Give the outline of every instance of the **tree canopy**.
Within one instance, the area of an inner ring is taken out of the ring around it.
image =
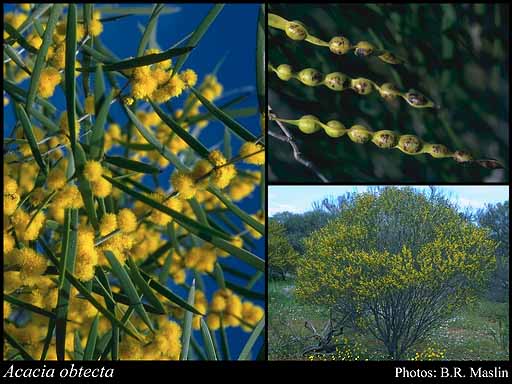
[[[305,253],[298,259],[296,293],[308,301],[330,305],[345,317],[353,327],[372,334],[383,342],[392,358],[398,359],[413,345],[425,336],[445,318],[473,298],[487,281],[489,275],[495,268],[494,252],[498,244],[491,239],[488,229],[480,227],[463,215],[445,198],[434,190],[429,194],[422,194],[410,188],[389,187],[357,195],[349,206],[342,210],[326,225],[313,233],[304,241]]]

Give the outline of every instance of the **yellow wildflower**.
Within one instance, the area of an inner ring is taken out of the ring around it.
[[[191,69],[188,69],[180,73],[180,76],[183,82],[189,87],[193,87],[196,85],[198,77],[195,71]]]
[[[85,165],[83,173],[86,179],[90,181],[91,182],[96,182],[102,179],[103,169],[100,162],[92,160],[88,160]]]
[[[49,98],[54,94],[55,88],[61,81],[61,76],[58,70],[52,67],[47,67],[41,71],[41,75],[40,75],[38,91],[40,96],[44,98]]]
[[[136,230],[137,226],[137,218],[135,214],[129,209],[125,208],[120,210],[117,216],[117,220],[119,228],[123,233],[130,233]]]
[[[115,214],[113,213],[108,213],[104,214],[101,220],[100,227],[100,234],[101,236],[105,236],[116,230],[118,227],[117,218]]]
[[[180,171],[175,171],[171,177],[171,182],[172,186],[176,191],[180,193],[180,197],[184,199],[190,199],[194,197],[197,191],[197,188],[194,182],[193,178],[189,173],[185,173]]]
[[[239,154],[240,157],[244,158],[244,161],[249,164],[261,165],[265,163],[265,151],[264,147],[260,144],[250,142],[246,142],[241,146]]]

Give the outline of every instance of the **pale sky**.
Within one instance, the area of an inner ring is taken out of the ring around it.
[[[344,194],[348,192],[363,192],[367,190],[368,186],[268,186],[268,212],[270,217],[279,212],[288,211],[294,213],[302,213],[311,210],[312,203],[321,200],[326,197],[332,196],[336,197]],[[483,208],[487,204],[493,204],[508,200],[509,194],[509,186],[480,186],[439,186],[438,188],[444,192],[450,200],[457,202],[459,206],[475,209]],[[411,186],[420,190],[428,190],[429,186]]]

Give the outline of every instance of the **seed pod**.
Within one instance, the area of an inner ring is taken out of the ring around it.
[[[346,38],[342,36],[337,36],[332,38],[329,42],[329,50],[335,54],[340,55],[347,53],[351,48],[350,41]]]
[[[399,139],[398,146],[399,149],[408,154],[415,154],[421,151],[422,144],[421,140],[417,137],[413,135],[401,135]]]
[[[396,145],[397,141],[397,137],[394,132],[393,132],[389,130],[382,130],[375,133],[372,138],[372,142],[379,147],[384,149],[388,149],[393,147]]]
[[[480,159],[478,160],[474,160],[473,162],[485,168],[490,169],[503,169],[504,167],[500,162],[494,159]]]
[[[387,51],[382,54],[378,56],[379,59],[389,64],[398,64],[402,63],[402,60],[390,52],[387,52]]]
[[[301,70],[298,74],[298,79],[304,84],[310,86],[315,86],[320,85],[323,81],[323,74],[317,70],[312,68],[308,68]]]
[[[355,45],[355,52],[354,50],[355,55],[359,56],[364,57],[371,55],[375,49],[373,45],[366,41],[361,41]]]
[[[291,21],[286,24],[285,31],[286,35],[290,38],[294,40],[305,40],[308,35],[307,29],[306,28],[303,23],[302,23],[298,21]]]
[[[341,91],[347,89],[350,85],[350,79],[345,74],[338,72],[334,72],[326,75],[324,80],[324,84],[329,88],[335,91]]]
[[[374,88],[378,90],[381,97],[387,100],[392,100],[398,96],[406,100],[409,105],[416,108],[431,108],[435,107],[434,103],[429,100],[417,91],[411,90],[406,93],[400,91],[393,85],[389,83],[383,83],[380,87],[371,80],[364,78],[360,78],[352,79],[343,73],[335,72],[325,75],[313,68],[307,68],[297,73],[293,73],[291,66],[283,64],[276,68],[269,62],[269,69],[276,73],[280,79],[287,81],[291,78],[295,78],[308,86],[315,86],[324,85],[334,91],[342,91],[349,88],[361,95],[367,95],[371,93]]]
[[[378,90],[381,96],[382,97],[388,101],[396,99],[396,97],[400,95],[400,93],[393,84],[389,83],[383,83]]]
[[[276,72],[276,73],[280,79],[286,81],[290,80],[293,76],[293,71],[291,66],[287,64],[282,64],[277,67]]]
[[[335,138],[337,138],[343,136],[347,130],[344,125],[340,122],[336,120],[332,120],[328,122],[327,122],[325,127],[324,125],[324,130],[328,136]]]
[[[490,169],[496,169],[503,168],[502,164],[496,160],[490,159],[481,159],[473,160],[473,158],[468,152],[462,151],[451,152],[447,147],[441,144],[435,144],[425,143],[417,137],[409,134],[401,135],[389,130],[383,130],[374,132],[362,125],[355,125],[347,130],[343,124],[336,120],[332,120],[324,124],[318,120],[315,116],[307,115],[298,120],[278,120],[298,126],[300,130],[306,133],[311,133],[315,132],[321,128],[325,129],[326,134],[333,138],[342,137],[346,132],[353,143],[363,144],[371,140],[377,147],[385,149],[396,148],[409,155],[428,154],[435,158],[452,158],[459,163],[467,163],[477,165]]]
[[[406,101],[412,106],[420,108],[426,108],[433,107],[434,103],[429,100],[423,95],[417,91],[411,89],[403,96]]]
[[[316,116],[312,115],[306,115],[301,117],[298,121],[297,125],[298,127],[303,133],[310,134],[314,133],[321,129],[321,126],[318,124],[319,120]]]
[[[373,54],[377,54],[380,60],[389,64],[398,64],[402,62],[398,57],[387,51],[381,50],[376,50],[372,44],[366,41],[362,41],[353,46],[347,38],[342,36],[336,36],[332,38],[327,42],[314,36],[309,34],[304,24],[299,21],[289,21],[278,15],[269,12],[268,17],[268,26],[274,28],[285,31],[286,35],[293,40],[303,40],[317,46],[328,47],[332,53],[339,55],[345,54],[352,49],[357,56],[365,57]]]
[[[358,93],[362,95],[366,95],[372,92],[373,88],[373,85],[368,79],[362,78],[351,79],[351,88]]]
[[[423,150],[422,152],[427,153],[429,153],[432,157],[437,158],[442,158],[451,156],[451,154],[447,147],[441,144],[428,144],[428,143],[424,145]]]
[[[368,142],[372,137],[373,132],[370,131],[365,127],[361,125],[354,125],[349,129],[347,133],[349,137],[353,142],[361,144]]]
[[[464,151],[458,151],[460,150],[453,152],[453,159],[458,162],[460,163],[469,162],[473,160],[473,157],[468,152]]]

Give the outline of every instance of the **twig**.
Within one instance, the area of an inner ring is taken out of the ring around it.
[[[321,180],[326,183],[330,182],[318,169],[311,161],[304,158],[288,129],[280,122],[273,119],[277,117],[273,112],[269,104],[268,108],[269,116],[269,120],[273,120],[279,127],[285,136],[280,135],[273,133],[269,130],[269,134],[274,137],[280,140],[288,143],[291,147],[293,151],[293,155],[296,161],[308,168]]]
[[[273,137],[281,141],[287,142],[288,140],[288,138],[287,137],[271,131],[269,131],[268,134]]]

